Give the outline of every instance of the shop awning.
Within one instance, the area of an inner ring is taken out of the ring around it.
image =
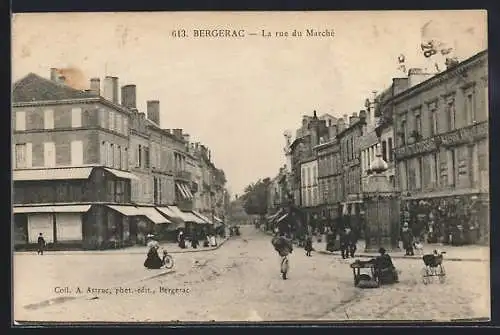
[[[223,224],[224,223],[223,220],[222,220],[216,216],[214,216],[214,220],[218,222],[219,223]]]
[[[129,179],[139,180],[139,178],[132,173],[124,171],[109,168],[105,168],[105,170],[109,172],[118,178]]]
[[[134,216],[143,215],[137,208],[133,206],[113,205],[107,205],[107,207],[112,209],[126,216]]]
[[[156,207],[157,210],[161,213],[167,216],[168,217],[176,219],[181,219],[174,211],[167,207]]]
[[[84,179],[88,179],[92,171],[93,167],[82,167],[78,168],[63,168],[41,169],[13,170],[13,181],[26,181],[49,180],[64,180],[66,179],[71,180]]]
[[[35,206],[13,207],[13,214],[28,213],[82,213],[86,212],[90,209],[91,205],[62,205],[58,206]]]
[[[173,221],[172,226],[176,229],[181,228],[185,228],[185,224],[181,217],[173,210],[171,208],[165,207],[156,207],[157,210],[161,213],[165,215]]]
[[[194,213],[190,212],[183,212],[187,219],[183,221],[199,224],[205,224],[208,222],[206,222],[196,215]]]
[[[181,211],[177,206],[168,206],[166,207],[174,213],[175,213],[175,216],[180,218],[180,219],[184,221],[188,221],[189,218],[190,220],[190,217],[186,215],[186,213]]]
[[[213,224],[212,220],[211,220],[202,214],[194,210],[192,212],[197,216],[201,218],[204,222],[209,224]]]
[[[162,215],[153,207],[136,207],[139,212],[143,215],[150,219],[153,223],[158,224],[173,223]]]

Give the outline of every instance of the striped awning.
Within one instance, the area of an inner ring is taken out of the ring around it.
[[[74,168],[61,168],[39,169],[13,170],[13,181],[26,181],[49,180],[66,180],[88,179],[94,167],[76,167]]]
[[[213,224],[212,220],[211,220],[205,216],[198,212],[194,210],[192,212],[199,217],[204,221],[207,223],[212,224]]]
[[[153,207],[137,207],[137,209],[141,214],[141,215],[145,216],[154,223],[159,224],[172,223],[171,221],[166,218],[162,215]]]
[[[13,207],[13,214],[30,213],[82,213],[86,212],[90,209],[91,205],[61,205],[57,206],[33,206]]]
[[[190,212],[183,212],[186,217],[186,220],[183,221],[199,224],[205,224],[208,222],[206,222],[196,215],[194,213]]]
[[[132,173],[125,171],[108,168],[103,168],[118,178],[139,180],[139,178]]]
[[[137,208],[133,206],[113,205],[108,205],[106,206],[126,216],[136,216],[143,215]]]
[[[193,198],[193,196],[191,192],[187,186],[183,183],[177,182],[176,185],[177,188],[184,199],[189,200]]]

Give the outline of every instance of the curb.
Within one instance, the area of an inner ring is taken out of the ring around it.
[[[459,261],[480,262],[487,262],[489,261],[485,259],[475,258],[469,258],[471,259],[465,258],[449,257],[445,257],[446,262],[447,261]],[[401,259],[422,260],[421,256],[404,256],[396,255],[392,256],[391,254],[391,259]],[[361,253],[362,254],[356,254],[355,258],[356,257],[365,258],[372,258],[377,256],[378,255],[374,254],[373,255]],[[317,251],[317,253],[327,255],[333,255],[331,256],[337,255],[341,255],[334,252],[324,251]]]
[[[49,254],[50,256],[57,255],[63,256],[68,255],[82,254],[89,255],[100,255],[104,254],[109,255],[120,255],[129,254],[127,255],[136,254],[143,254],[147,252],[147,250],[138,250],[134,251],[125,249],[119,249],[119,251],[113,250],[88,250],[66,251],[55,251]],[[199,252],[204,252],[216,250],[220,248],[224,243],[231,238],[226,238],[217,244],[219,245],[214,247],[195,249],[180,250],[168,251],[169,254],[177,254]],[[17,254],[21,255],[32,254],[32,252],[26,251],[14,251],[13,254]]]

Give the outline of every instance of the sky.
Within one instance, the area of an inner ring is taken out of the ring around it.
[[[440,48],[453,48],[452,54],[461,61],[487,48],[486,11],[461,11],[304,12],[172,13],[49,13],[15,14],[12,23],[12,73],[14,82],[31,72],[49,78],[51,67],[72,69],[75,74],[72,85],[82,89],[88,88],[90,77],[101,77],[101,82],[106,75],[118,76],[120,85],[137,84],[137,103],[139,110],[146,112],[146,100],[160,100],[160,121],[162,128],[180,128],[191,135],[191,141],[199,141],[210,148],[215,165],[225,171],[231,194],[241,194],[245,186],[261,178],[274,177],[285,162],[283,149],[285,144],[284,131],[299,129],[303,115],[328,113],[334,116],[350,115],[363,109],[365,99],[388,87],[394,77],[403,77],[404,73],[398,69],[398,56],[404,55],[406,69],[415,67],[433,69],[436,62],[442,66],[443,58],[423,56],[421,43],[432,39],[441,42]],[[245,38],[195,38],[194,29],[215,29],[246,30]],[[334,31],[334,37],[306,37],[305,29]],[[184,29],[189,36],[185,38],[174,38],[171,31]],[[290,33],[287,37],[275,37],[277,31]],[[291,36],[294,30],[303,32],[302,38]],[[262,37],[262,30],[272,33],[273,37]]]

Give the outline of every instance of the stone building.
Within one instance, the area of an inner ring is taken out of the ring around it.
[[[341,187],[341,192],[344,196],[342,203],[342,211],[343,215],[349,215],[352,217],[359,217],[360,211],[360,205],[362,204],[361,173],[361,166],[360,139],[362,139],[364,127],[366,123],[366,111],[361,111],[358,117],[356,112],[349,117],[344,114],[344,124],[339,128],[343,129],[338,131],[337,137],[340,147],[340,156],[342,168]]]
[[[471,222],[470,227],[482,225],[482,238],[487,241],[489,228],[488,206],[489,202],[489,179],[488,122],[488,51],[484,51],[424,81],[420,80],[414,83],[411,78],[418,78],[420,73],[415,71],[409,73],[407,89],[391,98],[389,102],[394,106],[393,115],[396,134],[395,153],[399,188],[406,203],[406,210],[410,211],[410,207],[418,213],[431,212],[433,218],[446,218],[447,227],[441,227],[443,237],[447,240],[452,226],[460,226],[463,230],[464,221]]]
[[[84,91],[75,89],[64,84],[63,78],[58,78],[52,69],[51,81],[34,74],[29,74],[14,84],[12,116],[13,124],[13,180],[15,245],[35,244],[39,233],[43,233],[47,242],[52,246],[63,245],[70,247],[102,248],[110,244],[118,245],[130,243],[129,218],[121,215],[117,208],[130,208],[131,189],[130,182],[138,177],[129,172],[129,111],[118,104],[118,77],[106,77],[101,97],[100,80],[91,80],[90,90]]]

